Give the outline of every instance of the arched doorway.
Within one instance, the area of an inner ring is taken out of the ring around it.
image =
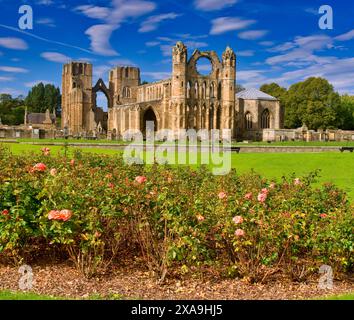
[[[143,116],[142,121],[143,119],[142,129],[143,127],[143,133],[145,136],[146,132],[146,123],[149,122],[153,122],[154,124],[154,131],[156,132],[158,129],[158,124],[156,115],[152,108],[149,108],[144,112]]]

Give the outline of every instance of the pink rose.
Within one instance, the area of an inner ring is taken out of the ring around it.
[[[261,191],[261,193],[266,194],[264,195],[268,195],[269,191],[267,188],[263,188]]]
[[[51,210],[48,214],[48,219],[51,220],[58,220],[67,221],[71,218],[73,213],[71,212],[73,211],[65,209],[60,211],[58,210]]]
[[[72,212],[71,210],[63,209],[65,210],[61,210],[59,214],[61,220],[66,221],[67,221],[71,218],[73,213]]]
[[[46,156],[50,155],[50,149],[46,147],[42,149],[42,153]]]
[[[42,172],[46,170],[47,168],[45,164],[43,163],[37,163],[33,168],[32,172],[33,171],[38,171]]]
[[[59,210],[51,210],[48,214],[48,219],[51,220],[58,220],[60,212]]]
[[[197,219],[199,222],[203,222],[205,219],[205,217],[201,215],[197,215]]]
[[[221,200],[226,198],[227,197],[227,193],[223,192],[220,192],[218,195],[219,199]]]
[[[262,203],[263,203],[265,202],[267,198],[267,194],[265,193],[260,193],[258,196],[258,201]]]
[[[270,189],[274,189],[276,186],[277,185],[273,182],[272,182],[269,187]]]
[[[57,169],[53,168],[50,170],[50,175],[52,176],[56,176],[57,174]]]
[[[294,181],[294,185],[301,185],[301,182],[299,178],[296,178]]]
[[[75,160],[73,158],[70,162],[70,165],[73,166],[75,165]]]
[[[135,181],[139,183],[140,184],[142,184],[146,182],[147,180],[148,179],[144,176],[137,176],[135,179]]]
[[[253,196],[252,191],[251,193],[247,193],[244,198],[247,200],[251,200]]]
[[[114,189],[114,184],[112,183],[108,183],[108,187],[112,189]]]
[[[320,217],[323,219],[327,218],[328,215],[326,214],[320,214]]]
[[[9,210],[5,209],[2,211],[2,215],[6,216],[9,215]]]
[[[236,216],[233,218],[233,222],[236,224],[241,224],[245,221],[244,220],[242,216]]]
[[[235,231],[235,235],[238,237],[244,237],[245,235],[245,234],[244,230],[240,229],[238,229]]]

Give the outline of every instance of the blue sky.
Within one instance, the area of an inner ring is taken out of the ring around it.
[[[293,0],[287,1],[269,0],[265,1],[255,0],[76,0],[72,1],[56,0],[0,0],[0,92],[7,92],[14,95],[26,94],[31,86],[40,81],[60,86],[62,64],[72,59],[90,61],[94,66],[94,81],[101,77],[107,82],[108,71],[117,64],[139,65],[143,80],[154,81],[169,77],[171,70],[171,46],[180,39],[187,45],[190,54],[197,48],[203,50],[215,50],[220,56],[228,44],[235,50],[237,57],[237,82],[247,87],[256,87],[274,81],[286,87],[310,76],[325,76],[340,93],[354,94],[354,2],[347,0]],[[23,4],[29,4],[33,9],[34,22],[33,30],[18,30],[19,7]],[[321,16],[318,12],[320,5],[332,5],[334,17],[334,30],[321,30],[317,24]]]

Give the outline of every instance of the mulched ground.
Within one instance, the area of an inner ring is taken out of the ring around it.
[[[241,280],[215,278],[211,276],[202,278],[178,280],[167,279],[162,286],[150,277],[149,273],[132,267],[121,267],[97,278],[87,279],[81,275],[67,262],[53,265],[32,265],[35,282],[32,291],[36,293],[71,298],[85,298],[97,294],[103,297],[115,294],[127,299],[144,299],[153,300],[157,299],[196,300],[205,299],[226,300],[230,299],[234,300],[287,299],[306,299],[354,292],[354,279],[348,279],[339,281],[334,280],[334,290],[324,290],[318,289],[318,280],[314,279],[305,283],[294,283],[283,280],[265,284],[250,284]],[[0,265],[0,290],[19,290],[18,284],[20,276],[17,267]]]

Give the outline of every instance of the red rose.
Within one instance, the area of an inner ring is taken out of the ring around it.
[[[2,215],[6,216],[9,215],[9,210],[5,209],[2,211]]]

